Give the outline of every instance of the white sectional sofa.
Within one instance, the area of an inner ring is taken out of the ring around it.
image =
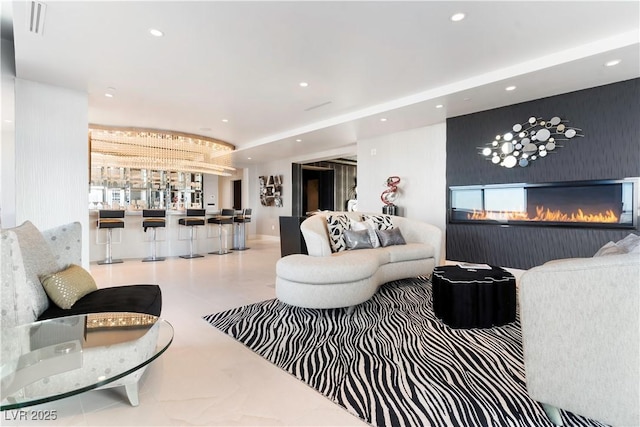
[[[440,264],[440,256],[442,241],[442,231],[436,226],[419,221],[396,216],[384,216],[387,221],[400,230],[406,244],[375,248],[344,250],[335,252],[329,237],[328,217],[348,217],[347,223],[362,221],[363,215],[370,217],[384,217],[378,214],[351,212],[322,212],[308,218],[300,225],[307,247],[308,255],[297,254],[287,256],[279,260],[276,266],[276,294],[278,299],[290,305],[308,308],[332,308],[351,307],[366,301],[374,295],[380,285],[395,280],[412,277],[431,275],[435,266]]]

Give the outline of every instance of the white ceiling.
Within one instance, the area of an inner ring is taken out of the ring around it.
[[[90,123],[175,130],[222,139],[235,145],[234,165],[241,167],[289,156],[311,161],[323,156],[354,154],[356,140],[436,123],[451,117],[640,76],[640,1],[505,2],[465,1],[378,1],[192,2],[180,1],[144,2],[48,1],[42,36],[27,32],[29,2],[13,2],[13,23],[17,77],[88,92]],[[464,11],[467,19],[452,23],[451,14]],[[147,33],[150,28],[162,29],[165,37],[157,38]],[[623,61],[615,67],[604,67],[605,62],[616,58]],[[115,88],[113,99],[103,96],[109,87]],[[513,92],[503,90],[508,85],[518,86]],[[310,84],[305,88],[298,86],[303,80]]]

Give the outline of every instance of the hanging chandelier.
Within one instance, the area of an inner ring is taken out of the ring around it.
[[[213,174],[224,176],[230,176],[235,169],[231,165],[231,154],[236,147],[226,142],[202,136],[172,131],[136,128],[122,128],[97,125],[89,125],[89,138],[91,161],[91,167],[121,167],[126,168]]]

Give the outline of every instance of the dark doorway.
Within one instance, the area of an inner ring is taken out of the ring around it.
[[[303,166],[302,171],[303,207],[303,212],[312,212],[318,210],[335,210],[335,197],[334,174],[334,170],[329,168]]]
[[[241,210],[242,208],[242,180],[234,180],[233,183],[233,209],[237,210]]]

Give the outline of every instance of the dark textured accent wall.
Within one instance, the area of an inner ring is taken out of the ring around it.
[[[447,186],[527,182],[532,183],[610,179],[640,176],[640,78],[626,81],[448,119],[447,124]],[[588,229],[536,226],[505,226],[485,224],[449,224],[446,229],[447,259],[486,263],[516,268],[528,269],[552,259],[591,256],[606,242],[619,240],[634,230]],[[556,152],[535,161],[526,168],[516,167],[510,169],[495,165],[479,154],[478,148],[493,140],[495,135],[507,133],[515,123],[524,123],[531,115],[547,119],[556,116],[568,121],[567,125],[582,129],[584,137],[562,142]]]

